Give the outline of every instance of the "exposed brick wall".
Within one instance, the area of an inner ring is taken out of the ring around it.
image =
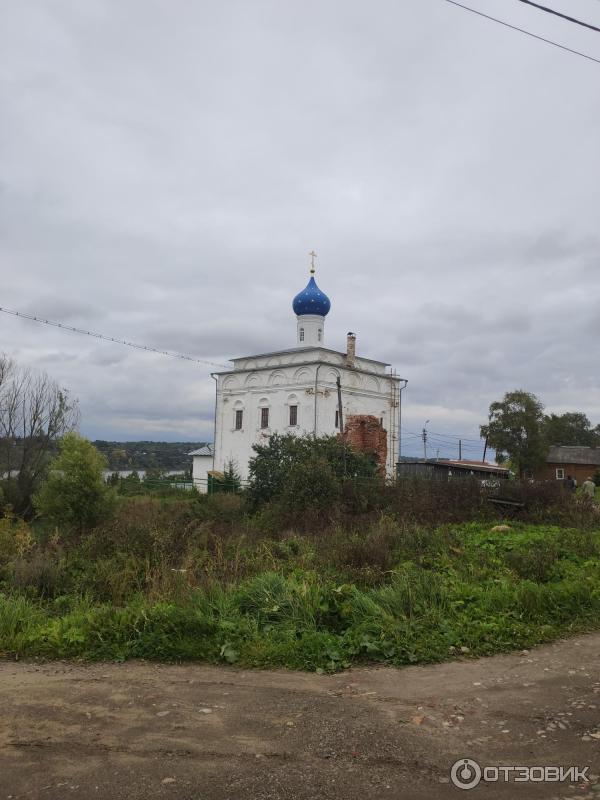
[[[351,415],[345,419],[345,433],[347,444],[357,451],[369,454],[373,454],[377,461],[380,473],[385,473],[387,457],[387,433],[379,419],[371,415]]]

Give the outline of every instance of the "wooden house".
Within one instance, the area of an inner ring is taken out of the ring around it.
[[[580,486],[588,477],[593,478],[600,469],[600,448],[581,446],[550,446],[545,466],[534,476],[540,480],[564,480],[569,476],[575,479]]]

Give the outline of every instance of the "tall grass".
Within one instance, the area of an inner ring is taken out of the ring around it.
[[[10,596],[0,593],[0,652],[7,654],[27,653],[30,642],[34,640],[46,618],[46,613],[42,608],[40,604],[18,595]]]
[[[74,545],[61,541],[60,535],[35,536],[20,522],[5,517],[0,538],[0,651],[17,656],[124,659],[138,657],[168,660],[198,659],[256,666],[280,666],[329,671],[366,660],[400,664],[440,660],[461,652],[483,654],[525,646],[596,625],[600,608],[600,569],[599,522],[594,506],[548,486],[506,488],[524,501],[526,522],[511,522],[509,531],[494,532],[495,512],[475,482],[452,485],[411,481],[391,487],[373,483],[366,492],[352,485],[345,486],[343,507],[331,510],[332,523],[306,530],[302,520],[294,521],[273,502],[250,514],[241,496],[229,495],[162,500],[150,497],[123,499],[114,518]]]
[[[104,576],[87,582],[87,594],[68,594],[44,602],[18,594],[0,596],[0,649],[20,656],[119,659],[138,657],[171,660],[197,659],[257,666],[284,666],[331,671],[361,661],[382,661],[397,665],[440,660],[461,652],[484,654],[530,645],[573,631],[596,626],[600,609],[600,549],[597,533],[523,526],[496,535],[486,526],[474,524],[445,528],[404,540],[387,533],[394,564],[378,581],[346,582],[333,563],[307,558],[307,544],[296,545],[294,539],[259,547],[255,568],[267,562],[269,568],[244,579],[198,581],[163,564],[162,579],[147,575],[148,565],[138,564],[146,588],[141,592],[137,572],[126,558],[110,584],[116,596],[108,598]],[[124,590],[128,577],[134,575],[131,593]]]

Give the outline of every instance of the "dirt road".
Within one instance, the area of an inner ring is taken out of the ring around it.
[[[256,672],[196,665],[170,666],[145,663],[82,665],[58,662],[44,664],[0,663],[0,799],[149,800],[156,797],[180,800],[353,798],[552,798],[595,797],[600,800],[600,688],[600,634],[593,634],[524,653],[424,667],[357,669],[332,676],[285,672]],[[483,783],[468,792],[457,789],[449,782],[450,766],[458,757],[469,757],[484,765],[590,765],[591,784]]]

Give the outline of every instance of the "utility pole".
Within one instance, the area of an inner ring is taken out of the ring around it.
[[[346,444],[343,417],[343,410],[341,388],[341,380],[339,376],[336,379],[338,402],[338,413],[339,427],[342,439],[343,449],[343,468],[344,476],[346,476]]]
[[[488,417],[488,425],[485,429],[486,431],[484,447],[483,454],[482,462],[485,462],[488,444],[489,429],[491,422],[491,412]]]
[[[428,434],[427,433],[426,426],[430,421],[431,420],[427,420],[422,430],[423,450],[424,454],[424,458],[426,461],[427,457],[427,438]]]
[[[462,441],[463,440],[459,439],[459,461],[463,460],[462,459]]]

